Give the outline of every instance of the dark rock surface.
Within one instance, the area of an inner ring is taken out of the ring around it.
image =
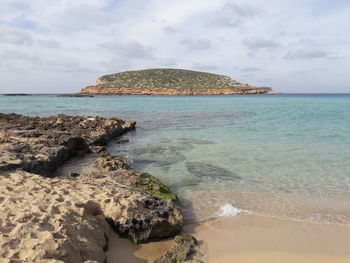
[[[196,263],[201,263],[202,261],[198,259],[197,259],[199,255],[199,247],[198,242],[193,236],[189,235],[178,235],[180,236],[176,236],[174,240],[174,244],[160,257],[153,262],[156,263],[180,263],[184,262],[191,263],[189,262]]]
[[[124,121],[117,118],[87,117],[60,115],[48,117],[31,117],[15,114],[0,114],[0,172],[19,168],[29,172],[35,173],[47,176],[61,164],[72,156],[90,151],[99,151],[103,150],[102,146],[106,144],[109,139],[122,134],[134,128],[136,123]]]
[[[94,97],[94,95],[93,94],[85,93],[84,94],[80,93],[77,93],[73,94],[67,94],[57,95],[57,97]]]
[[[122,144],[130,142],[129,141],[129,139],[121,139],[123,140],[119,140],[115,143],[119,144]]]

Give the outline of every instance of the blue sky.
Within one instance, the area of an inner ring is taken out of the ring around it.
[[[306,0],[252,0],[248,1],[200,0],[151,0],[145,1],[137,0],[98,0],[92,1],[72,0],[1,0],[0,11],[0,76],[2,81],[0,93],[21,92],[32,93],[75,92],[86,86],[94,83],[98,76],[128,70],[165,67],[181,68],[212,72],[227,75],[241,82],[261,86],[269,86],[283,92],[350,92],[350,22],[350,1]]]

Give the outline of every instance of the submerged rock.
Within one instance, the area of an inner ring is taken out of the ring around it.
[[[180,263],[184,262],[201,263],[202,261],[198,259],[200,253],[199,252],[199,247],[198,242],[193,236],[189,235],[180,235],[175,237],[174,242],[170,249],[169,249],[160,257],[153,262],[156,263]]]
[[[153,164],[159,167],[167,167],[176,164],[185,160],[187,158],[180,153],[176,149],[176,148],[164,146],[150,146],[148,147],[143,147],[132,150],[132,154],[135,156],[133,160],[135,164],[143,165],[148,164]]]
[[[121,157],[116,156],[112,156],[108,154],[101,154],[96,160],[95,167],[104,172],[108,172],[117,181],[123,184],[128,186],[133,187],[144,190],[153,195],[171,202],[178,203],[178,199],[176,195],[170,191],[169,187],[164,184],[157,178],[147,173],[144,173],[132,170],[125,170],[130,167],[130,163],[128,159]]]
[[[102,152],[95,162],[95,167],[101,170],[110,171],[121,169],[129,169],[131,165],[131,162],[126,158],[114,156],[112,156],[108,153],[106,152]]]
[[[119,140],[115,143],[120,144],[124,144],[129,142],[129,139],[121,139],[123,140]]]
[[[237,180],[241,179],[241,177],[236,175],[230,171],[224,168],[209,164],[197,162],[188,162],[187,161],[186,166],[188,170],[192,175],[200,177],[207,176],[205,177],[217,178],[226,179]]]
[[[214,144],[214,142],[206,140],[197,139],[189,138],[182,138],[178,140],[180,143],[187,144],[204,144],[202,145],[209,144]]]

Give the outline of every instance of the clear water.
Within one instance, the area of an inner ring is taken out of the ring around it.
[[[203,220],[219,214],[223,211],[243,211],[277,217],[346,224],[350,224],[350,95],[296,95],[255,96],[208,96],[190,97],[128,96],[98,96],[94,98],[59,98],[55,96],[0,97],[0,112],[46,116],[60,113],[86,115],[117,116],[124,119],[130,119],[138,121],[137,130],[125,135],[131,142],[124,144],[111,143],[109,148],[112,153],[126,156],[134,161],[133,168],[152,173],[166,183],[180,196],[187,220]]]

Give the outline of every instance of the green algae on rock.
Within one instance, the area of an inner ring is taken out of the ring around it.
[[[179,202],[178,198],[176,194],[172,193],[168,186],[164,184],[157,178],[147,173],[142,173],[140,176],[140,181],[132,186],[137,188],[142,189],[158,197],[165,199],[167,199],[173,202],[177,203]]]
[[[106,152],[102,152],[95,162],[94,166],[100,170],[107,172],[114,172],[113,174],[115,178],[124,184],[128,185],[128,186],[143,190],[151,194],[163,199],[176,203],[178,203],[178,199],[176,194],[172,193],[168,186],[164,184],[157,178],[147,173],[142,173],[132,170],[128,170],[130,167],[130,161],[125,158],[117,156],[113,156]]]

